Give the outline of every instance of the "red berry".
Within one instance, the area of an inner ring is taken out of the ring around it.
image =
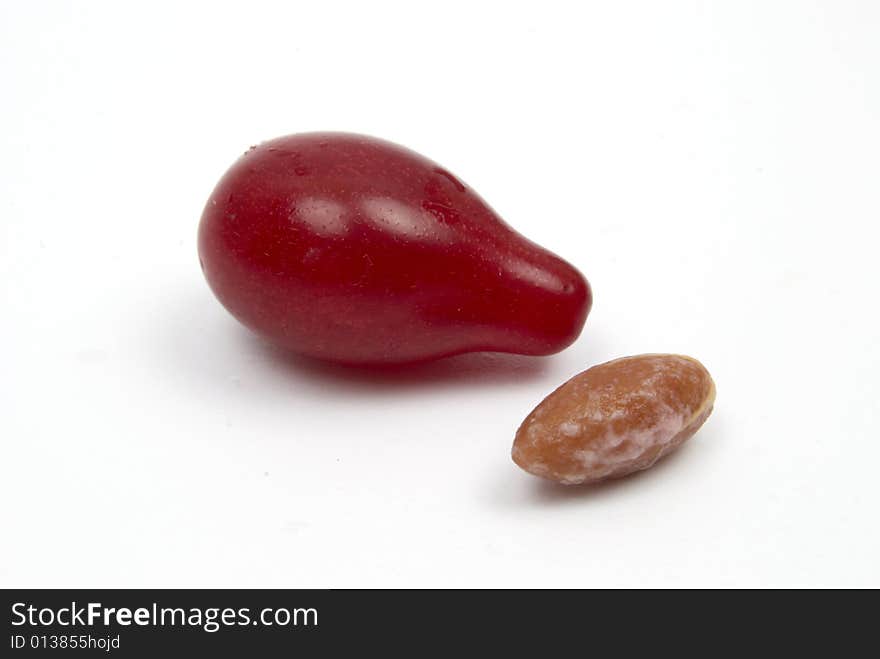
[[[218,298],[237,319],[272,342],[297,353],[339,362],[368,364],[414,362],[470,351],[495,351],[544,356],[566,348],[579,336],[592,302],[588,282],[573,266],[516,233],[474,192],[445,169],[415,153],[391,143],[359,135],[314,132],[278,138],[250,149],[222,177],[204,209],[199,230],[199,254],[205,276]]]

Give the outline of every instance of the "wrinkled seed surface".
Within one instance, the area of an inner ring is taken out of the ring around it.
[[[617,359],[591,368],[572,378],[544,399],[526,418],[517,432],[512,451],[513,462],[532,474],[566,484],[590,483],[622,476],[648,468],[693,435],[711,413],[715,397],[715,386],[707,370],[696,360],[685,356],[666,354],[649,354]]]

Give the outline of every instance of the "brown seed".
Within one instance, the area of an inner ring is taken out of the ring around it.
[[[591,483],[625,475],[648,468],[693,435],[711,413],[715,397],[715,387],[710,375],[700,362],[689,357],[669,354],[648,354],[618,359],[595,366],[575,376],[546,397],[528,416],[517,431],[511,455],[515,463],[532,474],[565,484]]]

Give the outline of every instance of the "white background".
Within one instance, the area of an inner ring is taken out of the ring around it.
[[[0,278],[3,356],[0,383],[0,584],[118,586],[880,586],[877,263],[880,214],[880,4],[873,2],[746,2],[460,3],[323,2],[168,4],[5,2],[0,9]],[[579,342],[551,359],[470,356],[385,374],[318,366],[273,353],[238,325],[212,296],[199,270],[194,240],[201,209],[219,175],[250,145],[280,134],[323,129],[364,132],[402,143],[443,164],[470,184],[515,228],[578,265],[594,286],[595,306]],[[716,411],[690,445],[648,473],[594,489],[546,485],[516,468],[508,453],[520,420],[556,385],[589,366],[621,355],[659,351],[690,353],[708,366],[719,388]]]

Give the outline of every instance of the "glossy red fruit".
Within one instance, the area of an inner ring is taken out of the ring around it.
[[[478,195],[443,168],[406,148],[365,136],[335,133],[311,133],[282,137],[249,149],[223,176],[206,204],[199,230],[199,254],[205,276],[220,301],[238,320],[275,344],[301,354],[339,362],[363,364],[415,362],[464,352],[494,351],[543,356],[564,349],[578,337],[592,303],[588,282],[574,267],[510,229]]]

